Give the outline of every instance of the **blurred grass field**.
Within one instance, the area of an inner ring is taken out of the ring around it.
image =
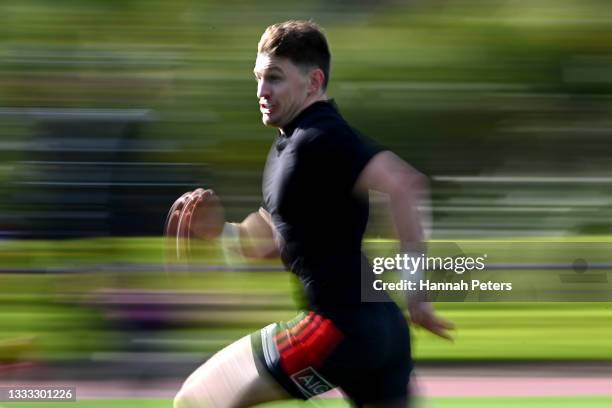
[[[125,345],[125,324],[110,317],[120,312],[119,308],[103,299],[123,292],[152,295],[155,302],[180,304],[180,308],[169,310],[158,328],[140,334],[172,351],[209,354],[234,340],[271,322],[290,318],[297,312],[291,294],[295,288],[291,274],[283,272],[213,272],[191,273],[154,271],[129,273],[131,266],[135,271],[144,264],[162,268],[162,245],[160,239],[110,239],[59,241],[4,241],[1,255],[4,268],[14,268],[15,272],[0,274],[0,358],[20,354],[22,358],[34,357],[52,360],[88,358],[92,353],[121,350]],[[611,360],[612,353],[612,302],[448,302],[435,305],[441,314],[456,324],[455,341],[451,344],[417,329],[413,331],[415,356],[420,361]],[[211,265],[221,265],[216,248],[207,248],[201,254]],[[578,239],[586,249],[611,240],[607,237]],[[36,270],[41,268],[73,268],[70,273],[26,273],[26,269]],[[117,272],[96,272],[101,265],[122,265],[124,270]],[[598,249],[588,255],[605,259],[609,254]],[[558,254],[540,254],[541,258],[555,259],[564,256],[563,251]],[[481,250],[487,250],[486,241],[481,241]]]
[[[536,304],[446,303],[436,305],[441,314],[456,324],[455,340],[452,344],[419,330],[413,330],[415,358],[421,361],[601,360],[612,360],[612,305],[599,303],[579,304]],[[94,313],[65,306],[45,306],[43,299],[37,306],[4,308],[0,313],[4,328],[0,337],[7,341],[13,338],[31,338],[37,353],[51,359],[87,358],[91,353],[102,351],[115,351],[120,348],[121,333]],[[154,334],[158,342],[173,345],[173,350],[206,354],[211,353],[234,340],[271,322],[292,317],[293,311],[268,311],[253,310],[246,312],[238,311],[234,313],[207,311],[194,328],[170,328]]]

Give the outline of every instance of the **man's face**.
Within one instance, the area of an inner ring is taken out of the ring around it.
[[[257,82],[257,95],[263,123],[267,126],[280,128],[288,124],[305,107],[309,93],[309,86],[310,82],[308,73],[304,73],[301,69],[286,58],[272,56],[267,54],[258,54],[255,65],[254,72]]]

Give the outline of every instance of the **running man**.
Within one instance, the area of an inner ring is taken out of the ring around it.
[[[217,407],[245,407],[264,402],[292,398],[307,399],[339,386],[356,406],[381,407],[405,407],[409,404],[407,386],[412,366],[408,325],[399,307],[393,302],[361,302],[361,267],[369,268],[360,247],[368,218],[368,190],[376,190],[390,196],[391,211],[401,243],[401,251],[423,252],[423,233],[416,203],[426,191],[426,178],[394,154],[379,147],[353,130],[344,120],[326,93],[330,72],[330,53],[325,36],[316,24],[305,21],[289,21],[267,27],[259,43],[254,72],[257,83],[257,95],[263,123],[279,130],[269,153],[263,177],[263,206],[240,223],[224,223],[222,207],[212,191],[199,189],[178,199],[170,218],[169,233],[207,239],[220,237],[227,248],[254,257],[280,256],[285,266],[300,279],[308,300],[308,309],[291,321],[274,323],[224,348],[199,368],[186,380],[174,401],[174,408]],[[423,297],[416,295],[408,301],[411,321],[442,337],[449,338],[450,323],[438,317]]]

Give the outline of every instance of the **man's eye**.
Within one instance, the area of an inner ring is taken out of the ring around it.
[[[272,75],[267,78],[268,80],[274,82],[278,81],[282,79],[280,76],[276,75]]]

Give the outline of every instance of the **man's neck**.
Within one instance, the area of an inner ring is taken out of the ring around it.
[[[328,98],[325,92],[315,96],[307,100],[302,108],[287,124],[287,125],[290,123],[297,117],[306,109],[312,105],[317,102],[326,101],[328,101]],[[283,127],[279,127],[278,129],[282,135],[286,135],[285,134],[283,130]]]

